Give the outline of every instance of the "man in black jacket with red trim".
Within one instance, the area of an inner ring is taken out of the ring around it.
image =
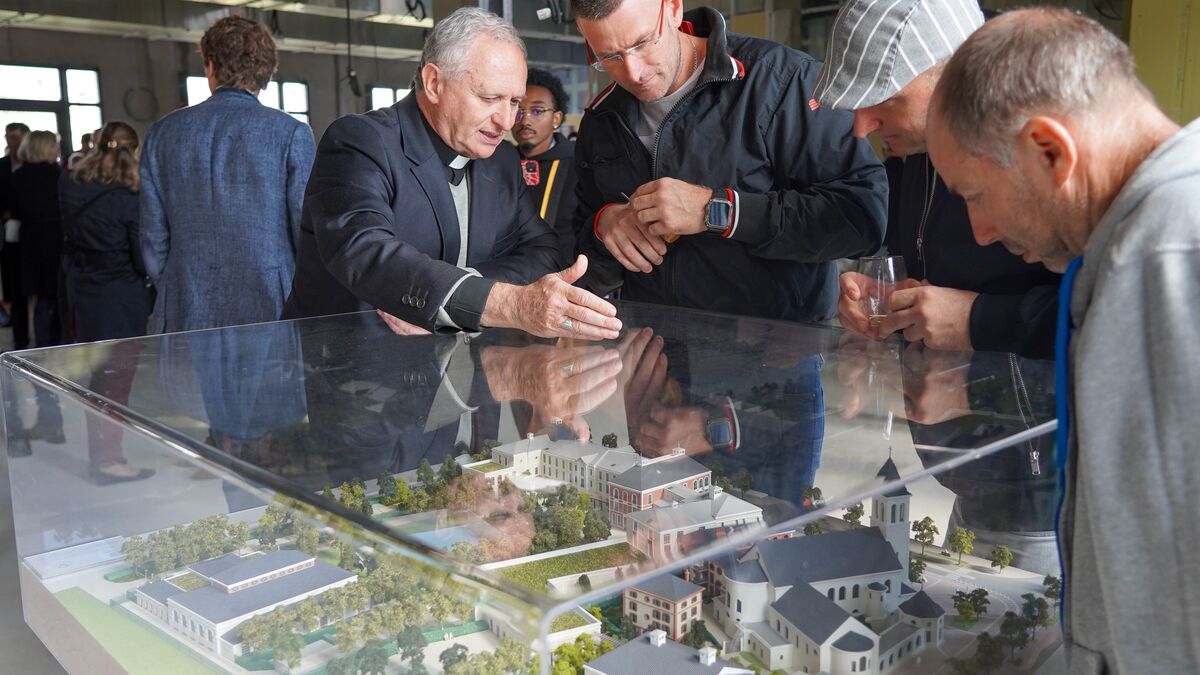
[[[572,7],[596,68],[609,73],[616,82],[591,104],[583,119],[575,153],[579,182],[575,228],[593,233],[581,245],[593,264],[581,283],[598,294],[617,290],[626,299],[790,320],[824,321],[836,314],[837,284],[833,260],[875,252],[881,246],[886,216],[887,186],[884,171],[866,142],[853,138],[851,115],[806,107],[821,64],[806,54],[773,42],[727,33],[723,16],[708,7],[683,14],[681,0],[573,0]]]

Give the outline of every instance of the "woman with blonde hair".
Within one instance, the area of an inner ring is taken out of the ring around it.
[[[62,247],[62,235],[58,199],[58,180],[61,174],[58,162],[60,152],[58,135],[49,131],[39,130],[26,134],[17,152],[23,166],[12,176],[10,207],[12,217],[20,222],[18,238],[21,247],[20,294],[34,297],[34,332],[38,348],[61,344],[62,335],[59,313],[59,276]],[[18,350],[29,345],[14,345]]]
[[[60,179],[59,190],[65,245],[64,266],[75,337],[81,342],[145,335],[148,316],[153,304],[153,292],[148,286],[138,243],[139,237],[139,138],[135,130],[124,122],[109,122],[101,129],[94,151],[79,161],[71,172]]]
[[[75,339],[82,342],[144,336],[153,301],[153,291],[148,284],[139,246],[139,137],[134,129],[124,122],[109,122],[94,136],[95,148],[59,179],[60,208],[65,236],[63,263],[67,293]],[[133,468],[126,463],[122,449],[123,429],[106,417],[93,415],[87,418],[90,480],[101,485],[144,479],[154,474],[154,470]],[[92,373],[89,387],[95,392],[118,403],[127,403],[135,370],[131,367],[110,367],[114,364],[135,364],[140,350],[139,342],[126,340],[111,345],[111,352]]]

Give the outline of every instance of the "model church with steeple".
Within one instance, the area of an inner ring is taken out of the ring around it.
[[[930,646],[943,644],[944,610],[924,592],[908,586],[910,507],[911,493],[901,485],[872,499],[870,527],[759,542],[743,551],[713,562],[717,585],[722,591],[714,600],[716,620],[737,644],[733,651],[752,651],[767,667],[791,673],[826,673],[836,675],[892,672]],[[890,456],[876,475],[887,483],[901,478]]]

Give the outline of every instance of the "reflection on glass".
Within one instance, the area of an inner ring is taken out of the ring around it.
[[[965,465],[969,452],[1052,420],[1052,368],[1023,362],[1019,379],[1006,355],[908,351],[823,328],[620,303],[623,339],[602,343],[542,340],[509,331],[398,337],[371,313],[142,338],[137,348],[84,345],[5,356],[6,433],[24,590],[73,625],[99,613],[110,623],[134,623],[150,633],[135,648],[160,643],[230,672],[242,669],[311,672],[405,671],[418,662],[448,673],[507,672],[591,661],[598,672],[638,672],[611,666],[646,650],[646,659],[676,649],[688,659],[747,663],[746,652],[789,672],[924,671],[941,647],[959,654],[981,629],[959,624],[954,593],[966,585],[994,590],[989,620],[1020,609],[1022,593],[1039,593],[1042,576],[988,566],[993,546],[1012,549],[1007,565],[1040,569],[1018,546],[1035,534],[1041,547],[1055,478],[1046,447],[1022,444]],[[89,481],[91,464],[120,465],[138,479]],[[105,642],[89,658],[129,658],[129,647]],[[914,476],[923,471],[946,475],[933,498]],[[950,541],[960,527],[976,533],[974,553]],[[31,375],[34,368],[51,374],[73,393]],[[879,433],[884,411],[894,416],[890,435]],[[920,525],[931,514],[941,535]]]
[[[4,91],[5,98],[25,100],[52,101],[62,101],[62,94],[58,68],[50,68],[8,65],[0,65],[0,91]]]
[[[293,113],[304,113],[308,112],[308,88],[306,84],[295,82],[284,82],[282,85],[282,94],[283,110]]]
[[[97,71],[91,70],[67,69],[66,74],[68,101],[73,104],[100,104],[100,95]]]

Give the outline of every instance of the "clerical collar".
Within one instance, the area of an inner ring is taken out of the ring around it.
[[[442,164],[446,167],[447,179],[452,185],[458,186],[465,175],[470,158],[462,156],[450,148],[438,135],[422,114],[421,117],[429,135],[432,144]]]

